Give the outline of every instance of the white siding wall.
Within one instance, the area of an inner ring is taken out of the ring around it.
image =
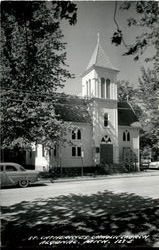
[[[101,141],[103,136],[104,137],[106,135],[110,137],[111,141],[111,144],[113,144],[113,161],[114,163],[118,163],[119,158],[118,149],[118,133],[117,114],[117,102],[112,100],[95,100],[94,103],[93,107],[91,107],[92,111],[93,123],[93,135],[94,147],[100,147]],[[109,124],[106,128],[104,125],[104,114],[107,113],[109,118]],[[95,154],[96,162],[98,164],[99,164],[100,158],[99,159],[99,154]]]
[[[93,155],[92,148],[93,148],[92,141],[92,126],[88,125],[90,124],[78,123],[79,124],[74,123],[75,126],[79,125],[78,126],[78,127],[81,131],[81,140],[72,140],[71,133],[69,133],[67,138],[69,141],[70,139],[73,144],[73,145],[66,144],[65,147],[61,147],[61,160],[60,160],[62,168],[63,167],[81,167],[82,165],[82,158],[78,156],[72,156],[72,146],[74,146],[81,147],[81,148],[84,153],[83,163],[84,167],[89,167],[94,165],[93,159]]]
[[[137,158],[137,165],[139,168],[139,129],[135,128],[133,128],[126,126],[119,126],[119,146],[120,144],[119,151],[119,155],[120,161],[122,161],[123,155],[123,148],[131,148],[132,152],[133,151]],[[123,141],[123,132],[127,131],[126,130],[130,132],[130,141]]]

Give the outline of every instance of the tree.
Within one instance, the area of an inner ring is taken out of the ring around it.
[[[153,151],[158,151],[159,145],[159,105],[158,107],[159,101],[159,82],[157,77],[157,73],[155,69],[152,70],[148,69],[142,68],[142,75],[139,79],[139,89],[137,93],[138,97],[140,99],[142,106],[143,113],[142,117],[141,117],[143,130],[141,136],[141,146],[142,148],[147,147],[149,147],[153,149]]]
[[[138,89],[137,88],[133,88],[131,84],[127,81],[121,80],[123,81],[119,81],[117,82],[118,88],[118,100],[122,102],[128,102],[131,106],[133,109],[135,113],[139,120],[140,116],[141,118],[142,111],[141,107],[138,105],[139,99],[137,95],[138,91]]]
[[[54,105],[58,100],[59,96],[55,96],[55,92],[58,87],[63,87],[66,80],[74,76],[67,71],[65,45],[63,41],[63,35],[60,26],[60,21],[65,18],[71,25],[76,23],[76,4],[66,1],[49,2],[45,1],[5,1],[1,3],[2,26],[1,47],[2,62],[1,81],[1,145],[4,147],[12,147],[16,145],[25,148],[31,145],[32,142],[42,143],[46,146],[50,147],[54,143],[64,137],[66,130],[66,125],[56,115]]]
[[[140,55],[142,55],[149,46],[154,46],[155,50],[158,51],[159,47],[158,37],[159,37],[158,21],[159,19],[159,9],[158,2],[156,1],[124,1],[124,2],[120,4],[120,10],[124,11],[125,10],[135,9],[135,17],[130,17],[127,21],[127,23],[129,27],[134,26],[142,28],[143,32],[141,32],[141,34],[137,36],[136,37],[135,41],[129,43],[128,45],[125,41],[124,37],[124,33],[121,29],[116,18],[117,8],[117,0],[115,3],[114,19],[117,29],[114,33],[112,38],[112,42],[116,45],[124,44],[126,49],[124,55],[133,55],[135,60],[139,59]],[[151,59],[157,60],[156,59],[156,55],[154,55]]]
[[[119,24],[116,18],[116,14],[118,9],[117,0],[115,4],[114,17],[114,21],[116,25],[117,29],[114,33],[112,38],[112,42],[117,46],[121,44],[124,44],[126,50],[123,55],[132,56],[134,57],[134,60],[139,60],[140,56],[150,47],[154,47],[154,55],[150,58],[145,58],[146,62],[151,60],[153,63],[153,69],[147,69],[141,68],[142,75],[139,79],[139,87],[135,94],[136,101],[137,99],[142,112],[140,116],[139,116],[142,127],[140,145],[142,149],[145,147],[149,147],[156,151],[159,149],[159,108],[158,104],[159,96],[159,62],[159,39],[158,41],[159,33],[158,25],[159,17],[159,6],[158,1],[125,1],[120,4],[120,10],[135,10],[135,15],[127,19],[127,23],[129,27],[133,26],[141,29],[140,35],[136,36],[135,41],[131,42],[128,44],[125,42],[124,33],[121,29]]]

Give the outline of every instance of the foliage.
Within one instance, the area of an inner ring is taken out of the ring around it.
[[[63,41],[63,35],[60,28],[60,21],[65,18],[71,25],[76,23],[76,5],[70,2],[56,1],[51,2],[43,1],[5,1],[1,3],[2,22],[1,51],[2,59],[1,82],[1,142],[3,147],[10,147],[16,145],[23,147],[27,147],[32,142],[39,142],[49,146],[54,142],[64,137],[66,126],[56,115],[54,109],[54,105],[59,100],[54,93],[58,87],[63,87],[66,80],[74,76],[67,71],[65,45]]]
[[[139,91],[137,92],[138,96],[142,102],[142,104],[143,114],[141,118],[143,130],[141,136],[141,148],[148,147],[148,146],[154,149],[155,150],[157,150],[159,146],[159,108],[158,104],[159,94],[159,82],[157,77],[157,73],[155,69],[151,70],[150,69],[146,70],[144,69],[146,68],[142,68],[142,76],[139,80]]]
[[[116,45],[124,44],[126,48],[126,53],[125,51],[124,55],[132,55],[134,56],[134,60],[138,60],[141,54],[142,55],[148,47],[153,46],[157,50],[159,45],[158,42],[159,32],[158,25],[159,15],[159,11],[158,2],[156,1],[123,1],[120,5],[120,10],[125,11],[123,10],[128,10],[132,11],[133,14],[135,9],[135,15],[127,20],[127,23],[129,27],[135,26],[136,27],[141,27],[143,31],[140,35],[136,36],[135,41],[131,42],[129,43],[131,44],[126,44],[124,40],[124,34],[116,20],[117,2],[116,0],[116,2],[114,16],[114,21],[117,27],[117,29],[114,33],[112,38],[112,42]],[[155,59],[155,56],[151,58],[151,59]]]
[[[153,69],[147,69],[141,68],[142,75],[139,81],[139,89],[133,90],[128,84],[124,83],[124,85],[121,84],[119,88],[119,98],[123,99],[127,96],[129,96],[129,100],[134,108],[134,104],[138,102],[138,105],[142,111],[138,115],[140,122],[142,126],[141,134],[140,147],[143,152],[146,148],[150,148],[157,152],[159,147],[159,108],[158,104],[159,90],[159,81],[158,83],[159,75],[159,44],[158,40],[159,34],[158,22],[159,18],[159,5],[157,1],[125,1],[120,4],[120,10],[125,11],[129,10],[130,16],[132,12],[134,16],[127,19],[127,23],[128,27],[136,27],[140,29],[140,34],[135,37],[135,41],[129,43],[129,45],[125,43],[124,37],[124,33],[121,29],[116,19],[117,7],[117,0],[115,4],[114,17],[114,21],[118,30],[114,32],[112,42],[116,45],[124,44],[126,49],[124,55],[133,56],[135,60],[139,60],[140,56],[144,54],[144,53],[149,47],[154,48],[154,54],[150,57],[145,59],[147,62],[151,60],[153,61]]]
[[[138,118],[141,116],[142,112],[142,110],[139,104],[138,105],[139,101],[139,97],[137,96],[138,90],[137,88],[133,88],[131,84],[127,81],[121,80],[123,81],[119,81],[117,82],[118,88],[118,100],[122,102],[126,101],[127,102],[130,104],[133,109],[135,113]]]

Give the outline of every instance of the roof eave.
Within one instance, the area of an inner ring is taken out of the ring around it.
[[[100,69],[104,69],[114,71],[117,73],[121,72],[118,70],[119,69],[104,67],[100,66],[93,64],[95,65],[93,65],[89,68],[85,70],[83,74],[80,76],[83,77],[86,75],[90,72],[92,72],[90,71],[97,68]]]

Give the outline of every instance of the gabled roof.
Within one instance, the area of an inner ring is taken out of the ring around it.
[[[100,44],[99,39],[99,35],[98,37],[97,44],[90,60],[88,65],[86,69],[86,71],[90,69],[92,66],[96,66],[110,69],[118,71],[119,70],[115,68],[110,61],[108,56],[105,53],[103,49]]]
[[[55,112],[59,117],[61,119],[67,122],[68,122],[91,123],[92,121],[91,116],[88,109],[89,103],[92,100],[87,100],[83,98],[79,98],[78,96],[68,95],[63,95],[65,96],[60,97],[58,101],[55,105]],[[118,102],[118,124],[119,126],[123,126],[140,127],[139,124],[138,120],[133,110],[130,105],[126,102]]]
[[[126,126],[139,127],[139,125],[137,117],[134,112],[130,105],[126,102],[118,102],[118,125],[121,126]],[[136,122],[136,126],[133,126],[133,124],[135,124]]]
[[[67,96],[59,100],[57,104],[55,104],[55,113],[60,116],[58,117],[61,119],[68,122],[74,122],[89,123],[91,122],[91,118],[90,115],[88,111],[87,101],[84,99],[80,98],[77,96],[69,95],[71,96]]]

